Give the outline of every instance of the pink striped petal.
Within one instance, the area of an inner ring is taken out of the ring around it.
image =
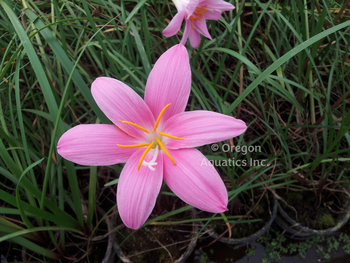
[[[212,39],[208,31],[207,25],[206,24],[206,20],[204,19],[199,19],[201,20],[196,20],[194,24],[194,29],[199,32],[199,33],[203,35],[211,40],[212,40]]]
[[[94,98],[100,108],[111,121],[121,129],[135,138],[145,138],[146,133],[135,127],[129,124],[120,123],[120,120],[135,123],[150,131],[152,130],[155,120],[149,108],[140,96],[132,89],[123,83],[115,79],[106,77],[100,77],[93,82],[91,91]]]
[[[114,125],[102,124],[83,124],[74,127],[62,135],[58,142],[57,149],[58,153],[64,158],[73,162],[83,165],[95,166],[110,165],[126,162],[135,151],[135,148],[122,148],[117,146],[117,144],[134,144],[141,143],[129,136]]]
[[[207,111],[192,111],[190,112],[184,112],[170,118],[164,125],[164,132],[168,134],[182,138],[186,138],[183,140],[179,140],[168,138],[163,138],[163,142],[165,143],[167,148],[174,149],[196,147],[233,138],[243,133],[247,127],[243,121],[223,114]]]
[[[185,16],[185,10],[182,10],[174,16],[172,20],[171,20],[169,24],[163,31],[163,35],[167,37],[170,37],[176,34],[180,29]]]
[[[204,19],[213,20],[219,20],[221,17],[221,11],[219,10],[212,9],[210,10],[209,10],[203,14]]]
[[[173,2],[175,5],[178,11],[179,12],[185,9],[188,4],[191,0],[173,0]]]
[[[184,111],[189,97],[191,86],[191,73],[188,55],[186,48],[182,45],[178,44],[166,51],[158,60],[155,64],[148,78],[145,93],[145,100],[148,106],[151,110],[155,118],[157,118],[159,114],[166,105],[170,103],[171,105],[165,111],[160,121],[159,128],[170,117]]]
[[[193,29],[194,30],[190,30],[189,35],[190,42],[192,47],[194,48],[198,48],[200,44],[201,40],[200,33]]]
[[[148,167],[142,165],[138,172],[137,169],[139,161],[145,149],[140,149],[133,154],[127,162],[121,173],[117,190],[117,203],[120,216],[126,226],[132,229],[137,229],[144,224],[155,206],[156,200],[161,188],[163,177],[163,158],[162,153],[158,155],[157,161],[158,165],[154,166],[155,171],[151,171]],[[152,157],[150,152],[144,160],[149,161]]]
[[[187,13],[187,17],[188,19],[191,15],[192,16],[193,13],[196,9],[199,3],[199,1],[197,0],[191,0],[186,7]]]
[[[221,178],[215,169],[210,164],[208,159],[200,152],[196,149],[167,150],[174,159],[177,165],[174,165],[168,157],[164,155],[164,180],[173,192],[181,199],[187,203],[202,210],[214,213],[219,213],[227,211],[228,196],[226,188]]]
[[[200,3],[201,6],[206,5],[206,8],[209,9],[215,9],[225,11],[229,11],[235,9],[235,7],[233,5],[222,0],[205,0]]]

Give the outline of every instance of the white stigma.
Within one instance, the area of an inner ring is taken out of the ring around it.
[[[155,171],[155,167],[154,169],[153,165],[157,165],[157,162],[155,162],[157,158],[159,152],[158,145],[155,148],[155,153],[152,159],[153,160],[148,161],[150,162],[143,161],[142,164],[143,165],[148,167],[151,171]]]

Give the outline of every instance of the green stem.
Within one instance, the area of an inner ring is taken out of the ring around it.
[[[306,20],[305,26],[306,36],[306,40],[309,40],[310,36],[309,31],[309,25],[307,7],[307,0],[304,0],[304,8],[305,22]],[[311,124],[313,124],[316,122],[315,113],[315,106],[314,97],[312,96],[310,96],[310,104],[311,120]],[[313,92],[313,83],[312,68],[309,75],[309,81],[310,91]],[[310,61],[309,63],[311,63]],[[312,55],[312,52],[311,53]]]

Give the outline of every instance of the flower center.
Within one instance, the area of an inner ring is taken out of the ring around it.
[[[156,135],[151,143],[144,143],[132,145],[122,145],[118,144],[116,145],[122,148],[128,148],[147,147],[143,153],[138,164],[138,172],[140,169],[141,165],[147,166],[147,167],[153,171],[156,169],[152,166],[157,165],[157,164],[156,160],[158,155],[159,150],[158,146],[161,146],[160,147],[173,163],[175,165],[176,165],[175,161],[166,149],[164,145],[161,140],[159,140]],[[155,132],[161,119],[161,118],[165,111],[170,105],[170,103],[163,108],[158,117],[153,128],[151,133]],[[149,134],[150,132],[146,129],[141,126],[140,126],[135,123],[120,120],[120,122],[131,125]],[[155,148],[155,153],[152,159],[148,162],[144,161],[144,157],[145,158],[147,154],[152,148]],[[157,134],[163,136],[174,139],[180,140],[184,140],[184,138],[182,138],[167,134],[162,132],[158,132]]]
[[[193,13],[193,14],[188,18],[192,20],[192,31],[194,27],[194,21],[197,20],[204,19],[204,18],[203,14],[209,10],[205,7],[208,5],[205,5],[201,7],[197,6]]]
[[[152,159],[153,160],[151,160],[148,162],[147,162],[143,160],[142,165],[147,166],[150,170],[155,171],[155,168],[153,168],[153,165],[157,165],[157,162],[155,162],[157,158],[159,151],[159,149],[157,145],[155,148],[155,153]]]

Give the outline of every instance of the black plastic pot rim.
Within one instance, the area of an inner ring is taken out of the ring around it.
[[[252,241],[256,239],[265,233],[270,227],[276,216],[277,212],[277,199],[274,197],[272,213],[270,220],[266,223],[264,227],[255,233],[249,236],[244,238],[240,238],[236,239],[223,237],[219,238],[220,242],[232,245],[237,244],[243,244]],[[216,239],[219,235],[215,232],[212,230],[208,229],[207,232],[212,238]]]
[[[199,229],[197,224],[193,223],[193,232],[192,236],[191,241],[186,250],[181,256],[181,257],[177,259],[172,263],[183,263],[190,255],[194,249],[195,248],[198,237],[198,233]],[[121,260],[125,263],[132,263],[132,261],[126,256],[124,254],[116,240],[113,240],[113,247],[116,253]],[[193,214],[194,216],[194,212],[193,210]]]
[[[292,234],[294,235],[292,236],[298,236],[298,233],[291,233],[292,232],[288,229],[300,232],[309,234],[310,236],[317,235],[328,235],[332,234],[337,231],[349,220],[350,216],[350,212],[346,213],[343,219],[339,222],[333,227],[324,230],[320,230],[312,229],[305,227],[298,223],[294,220],[286,213],[277,200],[277,204],[279,213],[286,219],[291,226],[290,226],[286,231]],[[291,229],[291,227],[295,228],[297,229]]]

